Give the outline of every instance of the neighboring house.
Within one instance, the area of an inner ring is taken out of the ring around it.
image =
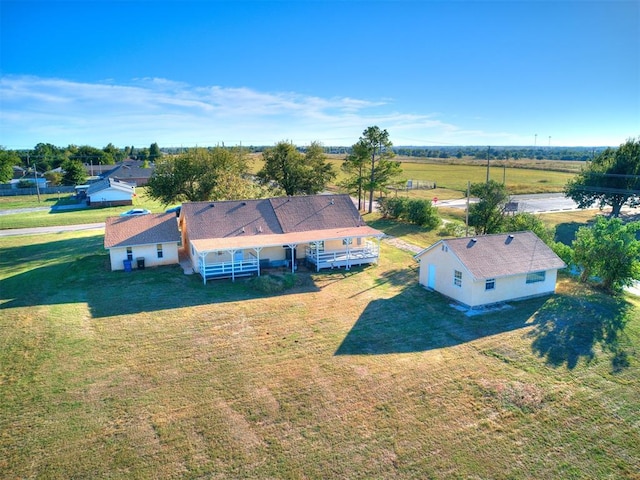
[[[153,173],[155,168],[153,163],[147,162],[148,166],[144,168],[145,162],[131,159],[127,159],[116,164],[84,164],[85,170],[90,179],[98,178],[99,179],[110,178],[132,184],[135,186],[141,186],[146,185]]]
[[[130,268],[137,268],[176,264],[179,263],[178,250],[180,236],[175,215],[171,213],[163,213],[126,217],[107,217],[105,225],[105,232],[104,247],[109,250],[112,271]],[[125,261],[130,262],[126,266]]]
[[[102,206],[111,206],[132,205],[135,192],[135,187],[130,184],[109,178],[91,184],[86,190],[87,204],[93,207]]]
[[[142,186],[147,184],[154,171],[154,167],[152,163],[147,164],[150,166],[144,168],[144,161],[134,160],[126,160],[114,166],[109,170],[100,174],[104,178],[111,178],[126,182],[138,186]]]
[[[419,273],[419,281],[423,286],[441,293],[466,306],[473,308],[491,304],[554,293],[558,269],[565,268],[565,263],[538,237],[532,231],[520,232],[441,240],[414,256],[420,262]]]
[[[342,267],[348,269],[352,266],[377,263],[379,255],[379,241],[383,233],[366,225],[348,195],[311,195],[240,201],[218,201],[183,203],[179,220],[182,232],[182,241],[189,254],[194,271],[200,273],[205,283],[208,279],[260,274],[261,269],[274,266],[287,266],[293,271],[301,260],[314,269]]]
[[[34,177],[33,170],[28,170],[18,166],[13,166],[13,176],[11,180],[5,184],[4,183],[2,188],[16,190],[23,187],[40,188],[46,188],[48,183],[49,183],[42,173],[36,173]]]

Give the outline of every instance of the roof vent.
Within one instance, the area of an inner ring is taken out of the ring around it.
[[[333,197],[330,201],[330,204],[333,205],[334,205],[334,202],[335,204]]]
[[[477,242],[477,238],[473,238],[472,237],[471,242],[475,242],[473,243]]]
[[[509,245],[513,240],[514,239],[514,235],[513,234],[509,234],[506,239],[505,244]]]
[[[512,239],[514,238],[514,235],[513,234],[509,234],[508,237]]]
[[[242,206],[246,206],[247,204],[247,203],[243,201],[241,204]]]
[[[210,203],[209,206],[212,208],[215,206],[214,203]]]
[[[242,233],[245,233],[245,227],[242,227]]]

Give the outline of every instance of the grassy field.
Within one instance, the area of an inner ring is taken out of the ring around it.
[[[102,236],[80,233],[0,239],[0,478],[275,478],[280,479],[375,478],[493,478],[497,479],[640,478],[640,299],[633,297],[608,298],[562,275],[556,296],[519,302],[507,310],[470,318],[450,307],[446,300],[417,286],[417,267],[410,254],[383,243],[381,265],[346,272],[298,273],[296,286],[280,295],[260,294],[249,281],[202,283],[198,276],[186,276],[176,267],[110,273]],[[427,240],[404,225],[385,227],[416,242]]]
[[[121,213],[133,207],[147,208],[154,213],[164,212],[165,208],[161,203],[148,196],[145,188],[138,188],[136,197],[134,197],[133,206],[126,206],[102,208],[82,208],[75,210],[63,210],[57,211],[48,209],[26,213],[20,213],[5,215],[0,215],[0,229],[26,228],[64,225],[71,225],[104,222],[108,216],[117,216]],[[50,207],[54,205],[73,205],[69,195],[61,197],[58,202],[58,195],[52,195],[47,198],[43,197],[39,203],[36,196],[0,197],[0,210],[7,210],[25,208],[35,208]]]
[[[466,194],[467,182],[483,182],[486,178],[486,166],[468,161],[449,162],[425,161],[399,157],[403,170],[402,180],[436,183],[437,189],[398,190],[389,194],[417,198],[446,200],[463,198]],[[566,171],[557,171],[553,161],[545,165],[549,168],[543,168],[545,162],[519,161],[516,167],[510,167],[504,170],[499,166],[490,169],[491,178],[501,182],[505,179],[509,194],[560,192],[573,174]],[[103,222],[106,217],[118,215],[130,207],[111,207],[113,208],[86,209],[71,211],[55,211],[47,210],[37,211],[25,214],[0,215],[0,229],[23,228]],[[50,207],[54,205],[67,205],[71,203],[70,195],[42,195],[40,203],[35,196],[0,197],[0,210],[27,208]],[[134,206],[148,209],[155,213],[164,211],[165,207],[147,195],[145,188],[137,188],[137,195],[134,199]],[[334,155],[329,157],[338,175],[336,183],[343,179],[344,175],[340,168],[342,157]],[[253,171],[258,171],[261,166],[260,158],[252,158],[250,165]],[[339,188],[333,184],[328,190],[339,192]]]

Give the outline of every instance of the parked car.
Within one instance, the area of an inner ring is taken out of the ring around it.
[[[120,214],[120,216],[133,216],[150,214],[151,213],[149,210],[141,208],[135,208],[130,210],[129,210]]]
[[[177,206],[170,208],[165,211],[167,213],[175,213],[176,217],[179,217],[180,215],[181,210],[181,206]]]

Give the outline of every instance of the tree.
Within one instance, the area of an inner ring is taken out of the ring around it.
[[[625,224],[618,218],[605,219],[604,217],[599,217],[593,226],[580,228],[572,245],[573,249],[573,259],[576,265],[581,268],[581,281],[586,282],[592,277],[600,278],[601,285],[606,291],[613,292],[619,291],[625,286],[630,285],[636,280],[640,280],[640,243],[637,239],[637,233],[640,229],[640,222],[630,222]]]
[[[20,165],[21,161],[20,157],[15,151],[9,150],[5,150],[4,147],[0,147],[0,183],[5,183],[9,181],[13,176],[13,166]]]
[[[63,185],[80,185],[86,183],[87,174],[82,162],[79,160],[70,159],[65,161],[62,165],[63,173],[62,181]]]
[[[180,154],[174,157],[163,157],[158,160],[154,172],[147,185],[149,195],[167,205],[178,201],[199,201],[229,199],[237,199],[246,194],[250,191],[249,182],[245,177],[247,169],[247,162],[241,150],[230,150],[218,147],[211,150],[200,148],[189,149],[186,153]]]
[[[114,158],[101,149],[100,149],[86,145],[71,149],[71,153],[68,157],[72,160],[76,160],[86,164],[92,163],[93,165],[100,164],[106,165],[114,163]]]
[[[327,162],[320,143],[314,142],[308,147],[306,153],[302,154],[293,144],[282,140],[275,147],[267,149],[263,152],[264,165],[257,175],[262,184],[269,184],[274,183],[284,191],[286,195],[315,194],[323,190],[328,182],[336,176],[331,165]]]
[[[365,168],[369,159],[369,153],[366,147],[363,143],[358,142],[354,144],[349,154],[345,158],[341,167],[343,171],[347,174],[347,178],[341,183],[341,187],[345,188],[349,194],[357,193],[358,201],[358,210],[362,210],[362,205],[365,180],[364,176],[366,172]]]
[[[555,229],[547,227],[539,217],[531,213],[525,212],[521,212],[514,215],[504,215],[501,230],[503,232],[531,231],[535,234],[548,245],[550,246],[554,243]]]
[[[35,162],[37,165],[39,170],[44,171],[48,171],[58,167],[67,159],[67,155],[64,149],[48,143],[38,143],[29,154],[27,167],[32,166],[28,164]]]
[[[565,194],[576,202],[580,208],[589,208],[596,202],[601,209],[606,206],[612,206],[611,216],[618,217],[623,206],[627,205],[633,207],[640,205],[640,138],[629,140],[616,149],[608,148],[597,155],[584,170],[573,179],[568,182],[565,188]]]
[[[160,158],[161,158],[162,154],[159,147],[157,143],[152,143],[149,148],[149,154],[148,158],[150,162],[155,162]]]
[[[123,150],[117,148],[111,143],[110,143],[102,149],[104,153],[105,151],[106,157],[105,159],[107,164],[111,164],[119,162],[123,160],[125,155]]]
[[[375,190],[383,190],[391,178],[401,172],[400,163],[389,160],[395,155],[391,148],[393,143],[389,140],[389,135],[386,129],[382,130],[376,126],[366,128],[359,140],[359,146],[354,148],[361,152],[366,152],[370,162],[369,178],[365,185],[366,188],[369,192],[369,203],[368,212],[371,213],[373,209],[373,196]]]
[[[478,197],[479,201],[473,204],[469,208],[469,224],[475,227],[476,232],[480,234],[488,234],[500,232],[503,222],[503,218],[504,208],[508,200],[508,194],[504,185],[493,180],[481,183],[471,184],[469,193],[473,196]]]
[[[307,190],[310,194],[318,193],[324,190],[329,182],[335,178],[336,174],[331,163],[328,162],[322,146],[319,142],[312,142],[306,149],[304,156],[306,165],[310,171]]]

